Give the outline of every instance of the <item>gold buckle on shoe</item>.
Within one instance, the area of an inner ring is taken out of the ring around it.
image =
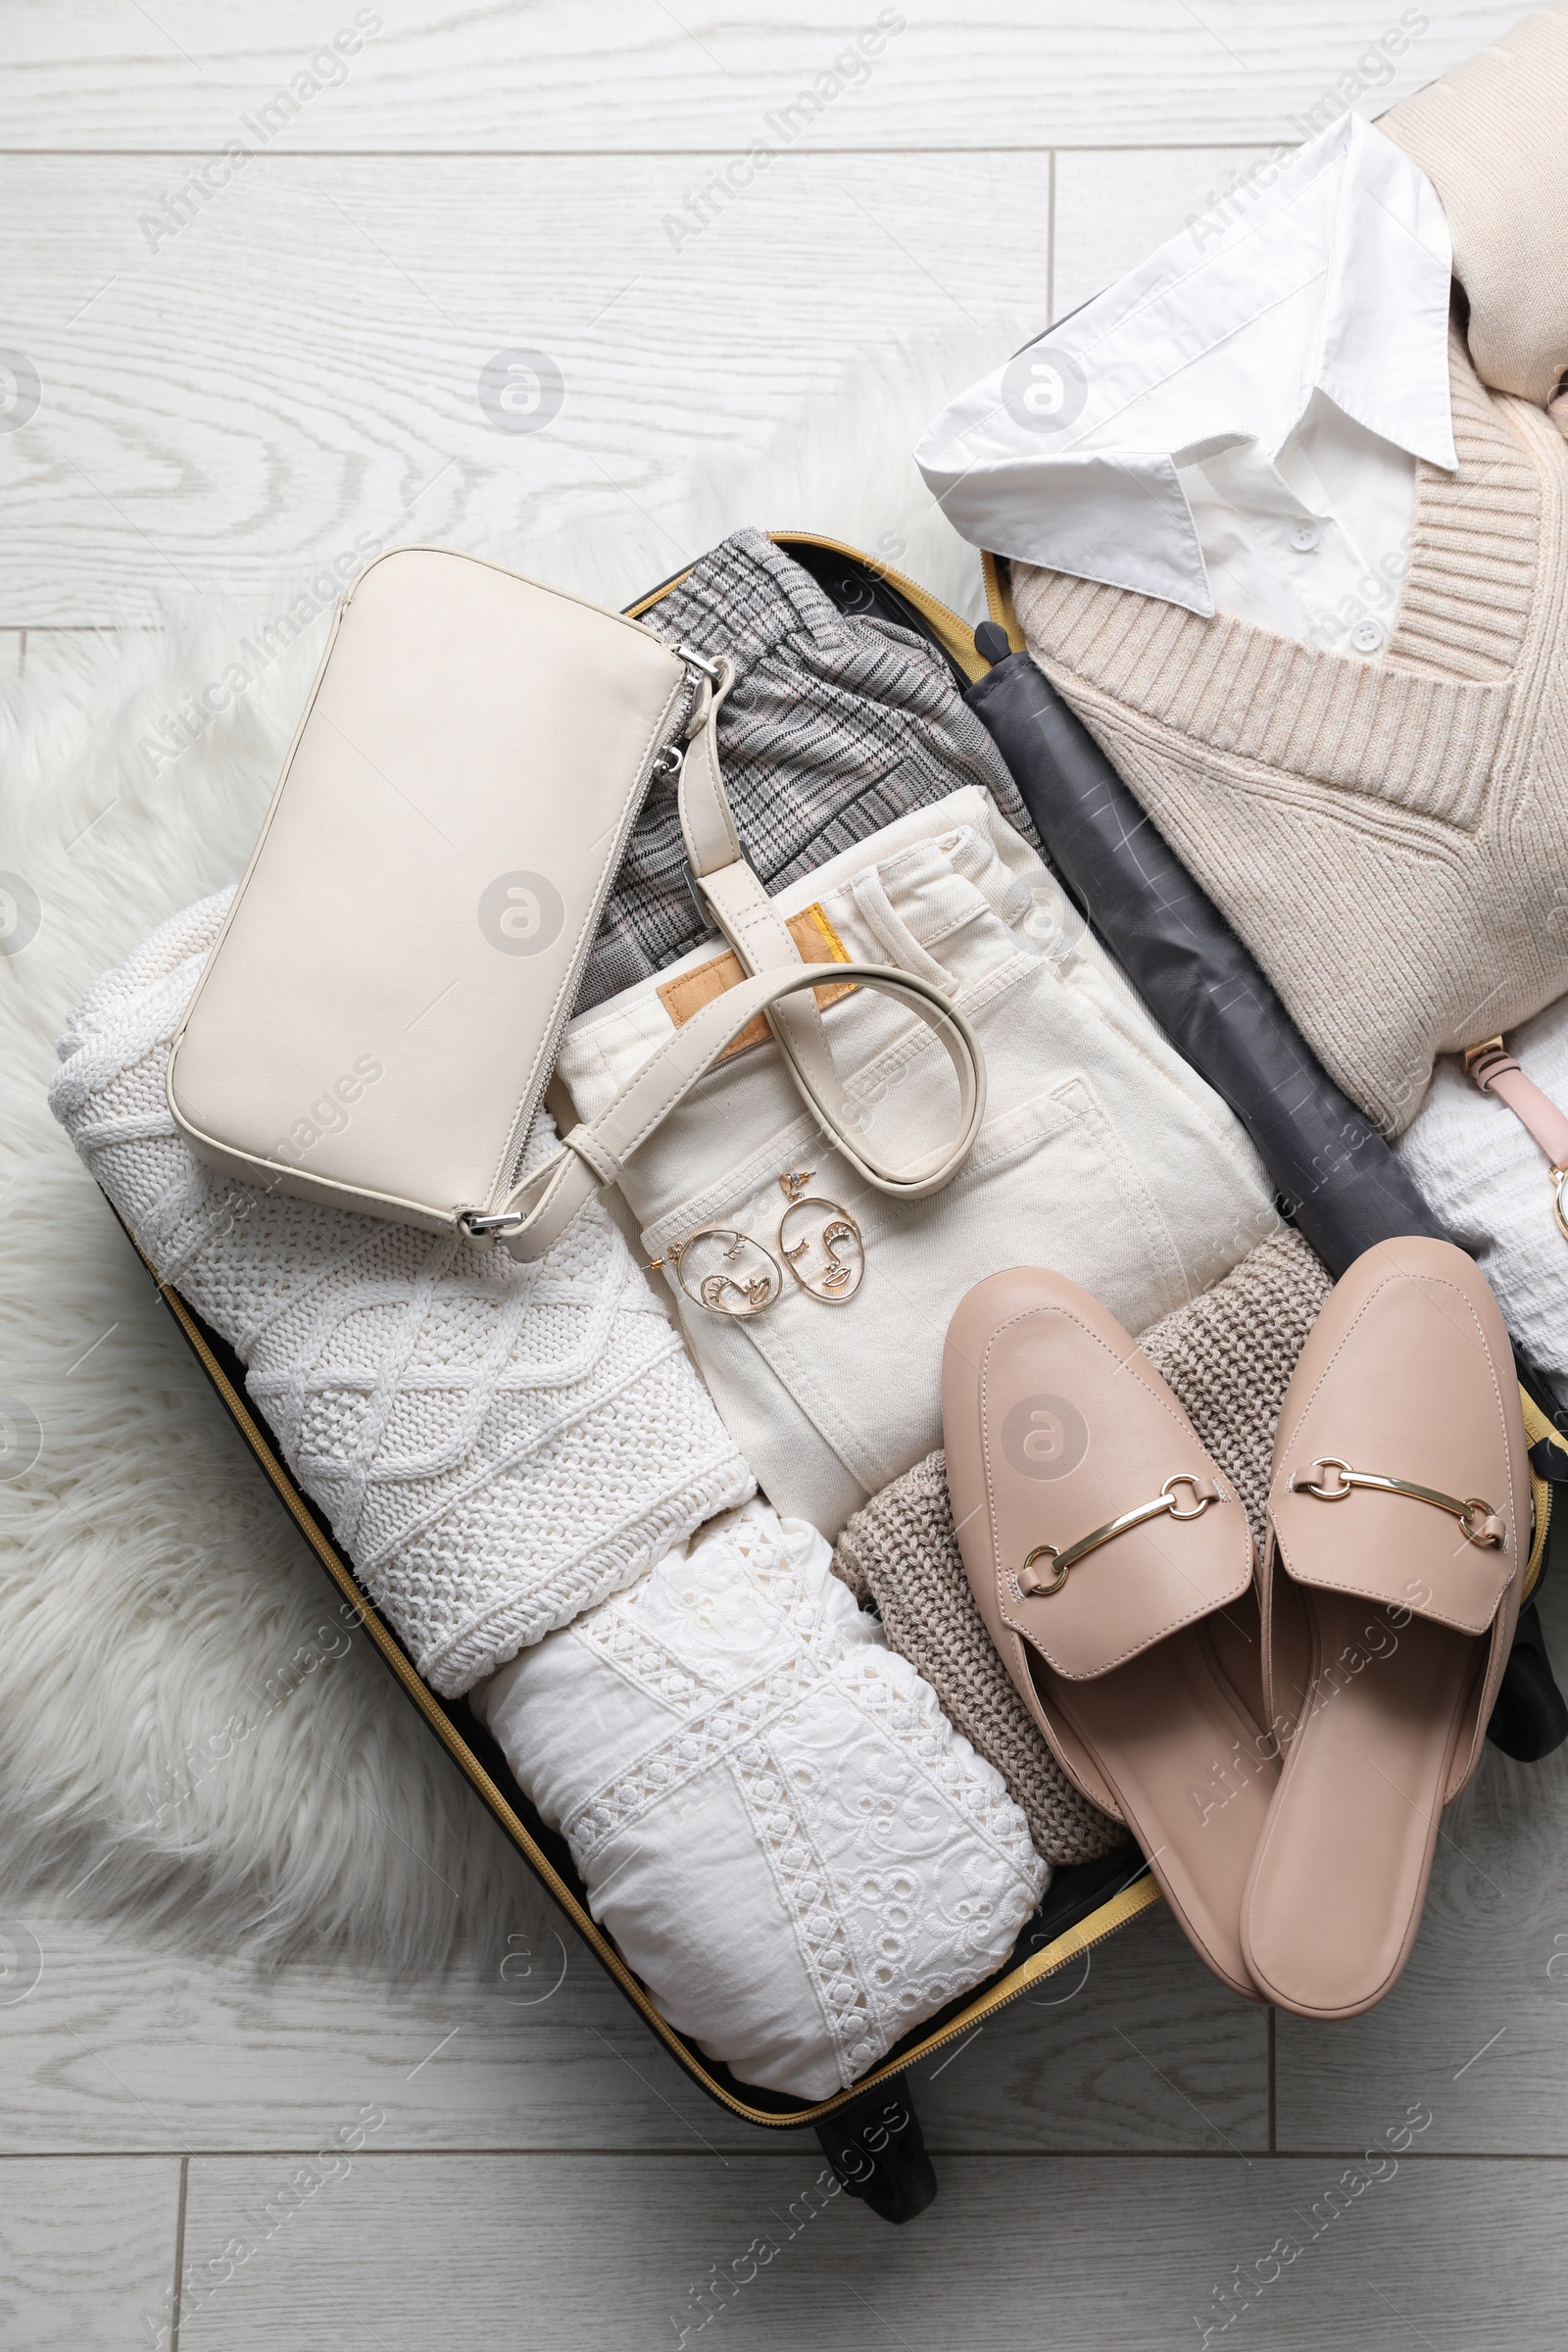
[[[1063,1589],[1072,1568],[1087,1555],[1117,1536],[1165,1513],[1183,1522],[1199,1519],[1210,1504],[1223,1499],[1219,1490],[1211,1481],[1187,1473],[1177,1473],[1168,1478],[1156,1498],[1129,1509],[1064,1549],[1045,1543],[1031,1550],[1014,1580],[1020,1598],[1048,1597]],[[1173,1490],[1181,1486],[1193,1489],[1194,1508],[1180,1509]],[[1047,1581],[1033,1568],[1037,1560],[1049,1560],[1053,1565],[1054,1575]]]
[[[1466,1540],[1479,1547],[1500,1546],[1505,1541],[1506,1524],[1486,1499],[1475,1497],[1461,1499],[1416,1484],[1386,1475],[1357,1471],[1340,1457],[1321,1457],[1306,1470],[1293,1471],[1289,1480],[1290,1491],[1332,1502],[1344,1500],[1358,1487],[1403,1495],[1441,1509],[1457,1518]],[[1338,1473],[1337,1478],[1327,1478],[1327,1473]]]

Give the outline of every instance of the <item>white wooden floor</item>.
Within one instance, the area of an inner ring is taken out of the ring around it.
[[[171,595],[301,582],[368,532],[499,547],[547,500],[592,528],[635,509],[659,527],[669,479],[700,446],[743,454],[852,357],[963,319],[1007,350],[1222,191],[1252,151],[1295,138],[1344,74],[1385,83],[1364,112],[1435,75],[1516,18],[1515,0],[1003,0],[885,11],[882,54],[798,127],[784,114],[877,14],[823,0],[788,24],[754,0],[436,0],[355,12],[347,0],[0,0],[0,344],[36,369],[44,402],[25,431],[0,431],[0,659],[46,665],[67,632],[148,623]],[[259,1982],[240,1954],[192,1961],[103,1931],[62,1892],[0,1936],[0,2346],[3,2352],[451,2345],[619,2352],[705,2340],[778,2348],[1277,2346],[1558,2352],[1568,2333],[1568,1753],[1530,1771],[1494,1753],[1446,1827],[1419,1948],[1396,1995],[1365,2020],[1316,2031],[1233,2001],[1156,1912],[916,2082],[944,2188],[935,2208],[901,2233],[839,2197],[807,2220],[816,2142],[734,2126],[685,2084],[569,1937],[510,1986],[466,1972],[397,1992],[327,1970]],[[549,434],[496,434],[474,397],[485,361],[518,347],[549,353],[571,394]],[[760,141],[780,150],[745,197],[688,235],[685,200]],[[342,33],[376,27],[289,120],[261,113]],[[254,152],[178,228],[162,206],[239,139]],[[1346,2168],[1391,2135],[1407,2148],[1349,2194]],[[1568,1556],[1545,1610],[1568,1669]]]

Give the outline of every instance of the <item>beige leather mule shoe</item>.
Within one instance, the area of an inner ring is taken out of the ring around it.
[[[1250,1975],[1273,2002],[1308,2017],[1348,2017],[1375,2005],[1398,1978],[1416,1934],[1442,1811],[1472,1777],[1514,1630],[1532,1534],[1526,1443],[1510,1346],[1494,1297],[1471,1258],[1448,1244],[1409,1238],[1381,1244],[1359,1257],[1330,1295],[1292,1378],[1275,1442],[1269,1545],[1261,1582],[1269,1711],[1287,1744],[1283,1772],[1243,1905],[1243,1945]]]
[[[991,1636],[1026,1704],[1069,1776],[1089,1797],[1130,1827],[1186,1934],[1207,1965],[1239,1993],[1257,1998],[1240,1951],[1241,1899],[1277,1773],[1211,1630],[1226,1619],[1227,1651],[1247,1653],[1253,1550],[1247,1517],[1231,1484],[1204,1450],[1177,1399],[1117,1320],[1083,1289],[1054,1272],[1018,1268],[985,1280],[963,1298],[950,1327],[944,1356],[944,1432],[954,1515],[967,1575]]]

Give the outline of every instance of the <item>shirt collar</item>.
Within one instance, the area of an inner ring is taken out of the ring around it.
[[[1383,133],[1352,114],[1299,151],[1235,219],[1200,216],[1125,277],[956,400],[930,426],[914,453],[925,480],[957,529],[978,546],[1077,575],[1134,588],[1207,615],[1215,607],[1178,466],[1202,443],[1257,441],[1273,456],[1319,388],[1348,416],[1416,458],[1454,466],[1446,357],[1451,251],[1446,216],[1426,174]]]

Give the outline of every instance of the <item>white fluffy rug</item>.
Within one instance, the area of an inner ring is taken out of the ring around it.
[[[394,1974],[435,1969],[462,1943],[491,1955],[542,1914],[533,1882],[368,1647],[341,1626],[334,1596],[217,1403],[118,1226],[43,1105],[65,1011],[83,986],[169,913],[238,876],[318,660],[325,614],[202,733],[180,715],[305,583],[283,579],[256,611],[171,610],[162,633],[37,640],[23,678],[0,684],[1,870],[23,876],[41,902],[41,925],[23,953],[0,957],[0,1076],[5,1105],[0,1260],[0,1878],[9,1910],[32,1894],[272,1960],[330,1949]],[[742,523],[817,529],[874,553],[977,618],[983,611],[977,557],[950,532],[906,454],[930,415],[997,356],[975,343],[887,353],[798,417],[743,469],[702,470],[700,420],[694,420],[691,479],[649,520],[627,506],[590,541],[565,497],[542,511],[528,544],[485,543],[476,551],[618,607]]]

